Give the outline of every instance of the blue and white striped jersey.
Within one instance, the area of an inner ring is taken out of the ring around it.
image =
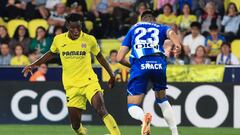
[[[164,55],[164,50],[163,46],[164,42],[167,38],[167,32],[170,28],[170,27],[165,25],[147,22],[140,22],[136,24],[128,31],[128,32],[123,42],[122,41],[122,46],[126,46],[130,48],[128,49],[132,49],[132,51],[130,57],[130,61],[131,63],[132,59],[139,59],[144,56],[151,55],[155,53],[163,53]]]

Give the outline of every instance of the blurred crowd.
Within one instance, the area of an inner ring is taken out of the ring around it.
[[[155,12],[157,23],[165,24],[170,26],[177,33],[183,44],[182,52],[179,56],[175,56],[169,53],[168,60],[168,64],[223,64],[228,65],[239,64],[239,59],[231,51],[231,43],[235,40],[240,38],[240,28],[239,1],[234,3],[229,0],[0,0],[0,20],[5,24],[14,19],[21,19],[26,21],[30,21],[36,19],[43,19],[47,21],[49,27],[47,29],[41,26],[36,28],[36,37],[30,38],[29,34],[29,29],[23,25],[19,25],[16,29],[12,37],[10,38],[6,25],[0,25],[0,66],[24,66],[34,61],[49,50],[54,36],[62,33],[66,31],[65,24],[65,18],[68,13],[78,13],[82,15],[82,22],[87,21],[91,22],[92,28],[89,30],[84,22],[82,30],[93,35],[98,39],[115,38],[122,40],[131,26],[140,21],[140,16],[143,11],[150,8]],[[114,49],[110,54],[110,59],[114,60],[116,53]],[[60,63],[59,58],[57,57],[49,63]],[[171,45],[171,41],[166,41],[165,46]]]

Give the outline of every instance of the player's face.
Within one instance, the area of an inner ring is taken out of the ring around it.
[[[75,22],[69,22],[67,26],[69,33],[69,37],[74,40],[79,38],[81,30],[81,22],[79,21]]]
[[[142,21],[147,22],[154,22],[155,20],[154,16],[150,14],[148,14],[144,15],[141,19]]]

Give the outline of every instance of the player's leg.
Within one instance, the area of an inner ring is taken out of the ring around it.
[[[167,99],[165,89],[167,89],[167,85],[166,72],[167,64],[166,60],[164,56],[160,56],[155,58],[158,64],[161,64],[161,68],[152,72],[151,73],[151,80],[153,83],[153,89],[155,92],[156,102],[160,107],[162,111],[164,118],[166,121],[168,125],[172,132],[172,135],[178,135],[176,123],[173,110]]]
[[[128,111],[131,117],[137,120],[140,120],[142,122],[142,126],[141,133],[142,135],[146,135],[150,134],[150,126],[152,118],[151,114],[149,113],[144,114],[144,112],[140,105],[141,104],[144,97],[144,94],[139,94],[141,95],[128,95],[127,100],[128,98]]]
[[[87,86],[86,91],[86,96],[88,100],[96,111],[100,117],[101,117],[105,124],[111,134],[112,135],[121,135],[120,131],[116,122],[113,117],[109,114],[105,106],[104,100],[103,97],[103,92],[98,82],[94,83],[93,83]]]
[[[146,60],[148,59],[146,58],[142,58],[140,59],[135,61],[131,68],[130,73],[130,78],[128,84],[128,88],[127,92],[128,96],[128,111],[131,117],[137,120],[143,121],[142,122],[142,135],[145,135],[150,134],[150,127],[151,119],[151,115],[152,114],[148,113],[145,114],[141,106],[142,101],[147,91],[147,85],[150,77],[148,73],[148,70],[142,70],[141,68],[142,64],[147,64]]]
[[[66,88],[67,103],[71,125],[72,129],[75,131],[76,135],[86,135],[87,133],[87,129],[83,127],[81,123],[81,119],[82,111],[85,110],[86,110],[86,103],[87,99],[84,95],[83,97],[81,93],[84,89],[85,88],[69,87],[71,88]]]
[[[128,112],[132,118],[136,119],[137,120],[143,121],[144,116],[144,112],[140,105],[141,105],[142,101],[144,97],[144,94],[139,94],[141,95],[128,95],[127,99],[128,105]]]
[[[117,124],[115,120],[111,115],[112,114],[109,114],[105,106],[105,105],[102,93],[100,92],[98,92],[92,97],[91,102],[91,103],[94,108],[99,115],[103,120],[106,126],[111,134],[112,135],[121,135],[120,131]]]
[[[160,107],[162,111],[162,113],[172,133],[172,135],[178,135],[177,125],[176,122],[173,109],[172,108],[166,96],[166,92],[165,90],[161,90],[159,91],[155,91],[156,102]]]
[[[72,107],[68,107],[69,117],[70,117],[71,125],[73,129],[76,133],[78,135],[86,135],[87,133],[87,129],[82,126],[81,122],[81,118],[82,112],[83,110],[78,108]]]

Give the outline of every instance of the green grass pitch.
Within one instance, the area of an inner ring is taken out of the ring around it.
[[[56,125],[0,125],[0,135],[75,135],[71,129],[70,126]],[[240,129],[226,128],[214,128],[210,129],[206,128],[182,127],[179,128],[180,134],[181,135],[240,135]],[[103,126],[86,126],[88,129],[88,135],[103,135],[108,134],[108,133],[107,129]],[[120,126],[121,131],[123,135],[140,135],[140,126]],[[152,130],[151,135],[170,135],[170,131],[166,128],[159,128],[153,127],[151,128]]]

